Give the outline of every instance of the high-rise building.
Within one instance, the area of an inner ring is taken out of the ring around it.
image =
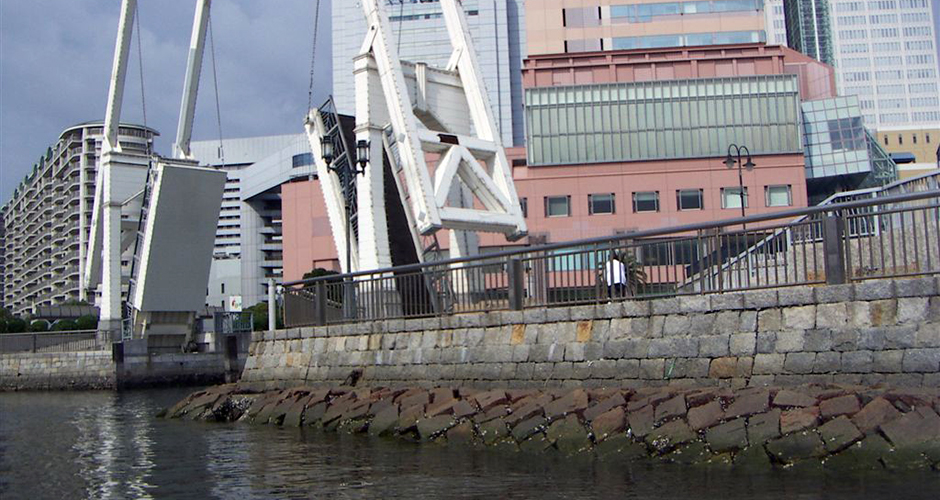
[[[787,34],[783,2],[783,0],[765,0],[765,21],[768,45],[787,45]]]
[[[12,198],[2,208],[6,242],[3,286],[4,304],[15,314],[22,315],[39,306],[55,305],[69,300],[94,299],[85,295],[80,279],[88,259],[88,242],[94,203],[95,181],[103,135],[102,122],[88,122],[65,129],[55,144],[48,148],[14,192]],[[123,124],[119,129],[119,144],[124,150],[146,155],[151,154],[156,131],[143,126]],[[128,262],[121,262],[125,272],[129,272]]]
[[[786,0],[782,3],[785,18],[787,46],[829,65],[834,65],[834,52],[829,0]]]
[[[549,2],[530,0],[526,2],[526,23],[527,47],[529,55],[586,52],[592,51],[715,45],[766,41],[764,7],[764,0],[663,1],[657,0],[612,0],[591,4],[582,0],[561,0]]]
[[[218,140],[194,141],[191,146],[194,157],[201,163],[226,170],[228,176],[222,202],[207,290],[206,305],[230,308],[233,299],[247,307],[265,300],[268,280],[273,279],[280,284],[283,271],[282,242],[281,185],[296,177],[306,179],[313,171],[307,135],[296,134],[230,139],[224,140],[220,149]]]
[[[857,95],[866,126],[878,130],[896,127],[935,128],[940,126],[940,83],[936,31],[933,9],[938,7],[929,0],[833,0],[833,32],[836,41],[835,64],[840,95]]]
[[[521,144],[524,134],[521,75],[522,61],[526,55],[523,13],[523,0],[488,2],[481,0],[463,0],[462,5],[467,17],[490,99],[491,105],[505,144]],[[387,0],[386,9],[395,37],[394,42],[402,59],[444,67],[451,55],[452,50],[438,0]],[[358,53],[365,36],[365,21],[360,3],[355,1],[333,1],[332,6],[332,48],[333,98],[339,112],[352,115],[355,111],[353,60]]]

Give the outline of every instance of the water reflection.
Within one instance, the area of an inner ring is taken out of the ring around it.
[[[188,390],[117,393],[34,393],[0,394],[0,499],[29,498],[236,498],[240,500],[275,498],[675,498],[718,498],[725,500],[753,498],[935,498],[940,485],[937,473],[835,475],[827,473],[785,472],[746,475],[730,469],[709,469],[593,460],[588,458],[567,459],[554,454],[540,457],[440,445],[414,445],[391,440],[320,433],[311,429],[284,429],[236,424],[215,424],[154,419],[153,414],[182,397]]]

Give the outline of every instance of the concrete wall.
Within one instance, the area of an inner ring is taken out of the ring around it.
[[[0,390],[49,390],[72,389],[77,390],[122,388],[148,386],[166,386],[222,383],[236,380],[245,367],[248,345],[247,333],[237,339],[236,358],[230,358],[224,344],[220,343],[215,352],[159,354],[149,352],[145,340],[126,341],[122,344],[114,344],[114,350],[53,353],[0,353]]]
[[[107,389],[115,387],[115,374],[111,351],[87,351],[83,352],[51,353],[21,353],[0,355],[0,390],[59,389]]]
[[[791,385],[815,382],[940,386],[940,279],[930,277],[910,280],[880,280],[840,286],[804,287],[570,307],[460,315],[447,317],[280,330],[254,334],[241,381],[262,389],[301,384],[341,384],[353,370],[361,369],[366,385],[395,385],[399,384],[539,387],[547,385],[624,386],[628,387],[670,385],[701,386]]]

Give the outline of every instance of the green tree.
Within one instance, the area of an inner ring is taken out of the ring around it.
[[[58,331],[71,331],[79,329],[76,321],[69,319],[61,320],[54,323],[51,329]]]
[[[7,321],[7,329],[9,333],[18,333],[25,332],[27,327],[26,323],[23,319],[19,318],[13,318]]]
[[[0,319],[0,333],[8,333],[8,329],[7,320],[5,319]]]
[[[28,330],[31,332],[44,332],[49,331],[49,325],[48,321],[44,320],[35,320],[29,324]]]
[[[268,306],[266,302],[260,302],[243,310],[245,312],[251,312],[253,315],[253,331],[263,331],[268,329]],[[284,327],[282,316],[282,308],[278,306],[276,321],[276,328],[280,329]]]
[[[76,324],[79,330],[92,330],[97,329],[98,320],[99,319],[92,315],[83,315],[76,320]]]

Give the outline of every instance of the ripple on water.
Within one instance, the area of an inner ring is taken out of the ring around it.
[[[392,440],[319,433],[309,429],[291,429],[235,424],[222,424],[156,419],[153,414],[187,395],[192,389],[121,392],[41,393],[0,393],[0,498],[234,498],[241,500],[276,498],[531,498],[717,498],[724,500],[751,498],[935,498],[940,484],[937,473],[836,475],[825,473],[797,473],[774,471],[756,475],[681,466],[599,462],[585,458],[565,459],[555,454],[536,456],[436,445],[419,446]]]

